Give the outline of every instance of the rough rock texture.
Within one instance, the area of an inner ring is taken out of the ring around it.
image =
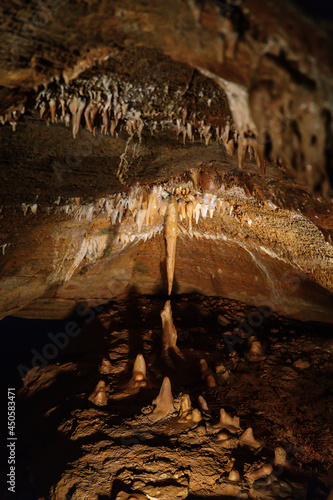
[[[165,4],[153,0],[148,3],[128,0],[119,2],[58,1],[54,4],[35,2],[17,2],[2,7],[1,64],[0,80],[3,114],[12,105],[23,100],[20,92],[26,93],[42,83],[47,83],[55,76],[63,76],[66,81],[76,78],[96,61],[111,60],[115,65],[122,63],[131,70],[134,50],[139,56],[142,68],[149,66],[160,84],[170,78],[159,61],[159,54],[164,54],[192,68],[207,71],[226,92],[234,119],[244,140],[253,135],[261,150],[275,161],[279,158],[286,161],[302,175],[313,188],[322,189],[326,194],[332,186],[331,157],[329,153],[332,147],[332,57],[332,41],[329,30],[318,22],[314,23],[285,1],[276,4],[260,0],[247,0],[243,2],[216,2],[192,0],[181,2],[174,0]],[[155,65],[145,55],[146,47],[155,49]]]
[[[332,467],[332,444],[331,440],[333,403],[328,395],[332,388],[332,340],[323,327],[308,328],[304,323],[291,321],[271,313],[256,331],[264,350],[265,360],[250,362],[246,359],[247,346],[244,335],[239,329],[239,317],[248,318],[258,310],[237,302],[191,295],[172,302],[182,356],[172,368],[162,358],[162,326],[158,322],[164,299],[143,297],[117,304],[113,302],[93,322],[83,321],[81,333],[46,366],[29,370],[18,396],[18,411],[24,418],[24,424],[19,430],[19,442],[22,448],[19,470],[27,472],[37,498],[63,500],[68,496],[74,500],[116,499],[119,492],[146,495],[148,499],[203,498],[286,499],[290,500],[310,498],[325,499],[332,481],[327,474]],[[138,352],[143,353],[151,386],[117,400],[113,397],[122,385],[131,381],[133,364]],[[174,399],[174,412],[155,423],[150,417],[163,380],[166,376],[170,377]],[[112,367],[110,373],[103,375],[109,400],[106,407],[96,406],[87,399],[101,377],[97,367],[103,358],[109,359]],[[183,394],[189,394],[193,408],[197,409],[200,394],[207,401],[208,411],[203,411],[201,422],[179,421]],[[207,388],[200,374],[200,361],[205,356],[218,382],[214,388]],[[220,425],[219,416],[221,407],[240,420],[240,429]],[[242,435],[250,426],[258,443],[242,444]],[[275,450],[279,447],[284,449],[285,464],[275,463]],[[274,473],[258,480],[258,471],[264,466]],[[231,470],[239,472],[239,482],[228,479]],[[22,481],[23,499],[30,500],[27,486]],[[228,326],[220,326],[222,315]]]

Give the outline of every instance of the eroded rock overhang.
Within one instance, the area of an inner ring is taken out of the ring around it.
[[[177,3],[180,28],[174,26],[173,4],[144,7],[137,3],[114,7],[103,17],[100,43],[88,53],[89,43],[83,44],[77,57],[53,41],[55,57],[52,68],[41,58],[33,73],[12,57],[4,56],[6,70],[0,74],[3,86],[1,141],[3,173],[0,186],[3,194],[1,244],[1,315],[18,314],[29,317],[66,317],[81,301],[93,305],[134,292],[151,294],[166,291],[164,226],[166,206],[170,195],[176,199],[178,212],[174,292],[219,295],[258,305],[266,304],[282,314],[301,319],[332,321],[332,204],[329,200],[330,187],[331,107],[328,57],[318,41],[325,39],[325,32],[312,33],[315,55],[310,61],[302,35],[271,24],[271,31],[265,31],[261,16],[273,23],[271,10],[258,10],[254,2],[246,2],[246,7],[228,3],[224,12],[218,4]],[[72,23],[73,45],[83,36],[67,5],[61,4],[51,21],[49,33],[38,33],[47,54],[47,38],[58,30],[58,16],[67,12]],[[28,36],[15,50],[39,50]],[[90,22],[98,16],[86,5],[80,16]],[[312,193],[319,190],[327,200]],[[298,15],[297,23],[308,23]],[[291,172],[293,167],[297,173],[297,181]]]
[[[32,317],[64,317],[73,311],[77,303],[84,301],[90,305],[97,305],[111,298],[123,297],[130,293],[150,294],[167,292],[167,281],[165,267],[165,217],[170,195],[176,200],[178,211],[174,293],[198,293],[227,297],[258,305],[267,305],[280,313],[303,320],[321,320],[332,321],[333,248],[316,223],[319,212],[309,197],[302,200],[300,192],[298,200],[304,205],[285,207],[284,193],[279,192],[279,182],[271,183],[272,197],[265,185],[262,193],[255,192],[258,186],[251,187],[251,176],[238,176],[213,167],[193,169],[167,181],[146,185],[135,184],[130,190],[83,203],[79,197],[48,207],[30,206],[25,217],[31,227],[18,243],[5,249],[2,283],[3,291],[1,309],[6,314],[14,314]],[[325,221],[328,213],[322,213],[321,221]]]

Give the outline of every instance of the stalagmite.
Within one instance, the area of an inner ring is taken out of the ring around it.
[[[164,418],[170,413],[174,411],[172,391],[171,390],[171,385],[169,377],[165,377],[161,386],[159,394],[153,402],[156,405],[154,411],[147,418],[153,422],[155,422]]]
[[[200,367],[202,378],[205,382],[208,388],[212,388],[216,387],[216,382],[214,376],[212,372],[209,368],[205,359],[201,359],[200,362]]]
[[[220,420],[218,424],[214,427],[220,428],[224,428],[228,430],[232,433],[238,433],[240,430],[240,420],[238,416],[231,417],[223,408],[220,411]]]
[[[247,344],[249,348],[247,353],[245,355],[246,359],[251,362],[256,362],[261,361],[265,359],[265,356],[263,352],[262,346],[260,342],[256,337],[257,336],[250,336],[247,341]]]
[[[255,481],[262,478],[270,475],[273,471],[273,466],[270,464],[264,464],[263,466],[255,470],[248,473],[247,475],[251,481]]]
[[[179,422],[187,422],[191,420],[192,418],[192,409],[190,397],[188,394],[184,394],[181,398],[180,405],[180,411],[178,419]]]
[[[132,376],[130,380],[126,384],[122,386],[118,392],[114,393],[110,396],[110,399],[115,400],[119,400],[127,398],[136,394],[143,388],[147,387],[149,384],[146,375],[146,364],[144,358],[142,354],[137,354],[133,367]]]
[[[107,405],[107,401],[106,388],[105,381],[101,380],[97,385],[95,389],[88,399],[93,403],[98,406],[103,406]]]
[[[283,447],[279,446],[274,451],[274,462],[275,466],[283,466],[287,465],[287,453],[285,449]]]
[[[178,208],[177,201],[175,196],[171,195],[168,203],[165,217],[164,228],[164,234],[166,242],[166,265],[167,271],[168,291],[168,295],[170,295],[172,290],[174,275],[175,264],[176,246],[177,237],[178,221]]]
[[[133,367],[133,371],[132,378],[130,383],[134,385],[136,387],[145,387],[147,386],[146,375],[146,364],[144,358],[142,354],[138,354],[135,360]]]
[[[198,398],[198,403],[201,411],[205,413],[209,413],[209,409],[206,401],[203,396],[200,395]]]
[[[163,355],[169,359],[170,354],[170,350],[175,352],[177,355],[181,356],[180,350],[177,346],[177,332],[173,322],[171,303],[169,299],[165,304],[160,314],[162,322],[162,335]]]
[[[228,476],[229,481],[237,482],[240,481],[240,475],[238,471],[236,470],[231,470]]]
[[[99,367],[99,373],[104,374],[110,374],[112,370],[112,366],[110,361],[104,358],[103,358],[101,363]]]
[[[188,394],[184,394],[181,398],[180,403],[180,412],[178,418],[178,422],[183,423],[199,423],[202,419],[201,412],[197,409],[192,409],[190,397]]]
[[[249,447],[257,449],[261,447],[261,443],[255,440],[253,433],[253,431],[251,427],[249,427],[240,437],[239,439],[241,444],[249,446]]]

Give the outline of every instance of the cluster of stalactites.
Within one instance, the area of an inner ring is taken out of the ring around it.
[[[83,203],[80,198],[71,199],[66,205],[58,205],[57,210],[80,220],[85,219],[92,223],[94,216],[105,214],[112,225],[118,226],[123,223],[118,235],[119,241],[125,244],[135,240],[138,235],[147,235],[147,238],[152,237],[151,230],[155,234],[159,233],[164,229],[164,234],[167,244],[167,260],[170,268],[174,261],[177,230],[180,223],[186,222],[191,236],[194,223],[198,224],[200,218],[212,218],[216,211],[221,215],[230,215],[239,223],[251,227],[252,221],[246,212],[241,213],[239,208],[235,209],[235,202],[229,197],[223,183],[208,192],[203,192],[200,187],[200,183],[207,185],[207,174],[202,173],[198,170],[192,170],[189,174],[189,181],[163,183],[154,185],[150,187],[137,185],[133,186],[127,193],[123,192],[97,200],[95,203]],[[245,192],[240,188],[235,188],[233,194],[245,199]],[[276,206],[271,203],[269,208],[276,210]],[[26,205],[23,212],[26,213]]]
[[[177,91],[170,95],[164,91],[162,97],[157,93],[157,89],[152,85],[137,88],[132,84],[119,81],[114,77],[104,75],[90,80],[86,79],[79,80],[65,84],[55,80],[37,93],[35,107],[39,113],[40,118],[48,124],[63,123],[72,129],[73,138],[77,137],[82,122],[87,130],[95,135],[97,130],[104,135],[118,136],[120,131],[124,131],[129,136],[137,135],[140,140],[144,129],[152,135],[159,130],[170,129],[175,131],[177,137],[181,137],[184,145],[188,141],[197,141],[204,142],[207,147],[211,141],[215,141],[224,147],[229,156],[238,155],[238,164],[241,169],[246,152],[255,159],[263,174],[265,169],[264,160],[258,148],[256,139],[250,135],[237,130],[230,118],[221,118],[220,123],[212,125],[207,117],[193,111],[189,113],[186,102],[181,100]],[[4,124],[9,122],[15,132],[18,119],[25,111],[24,104],[19,104],[10,109],[4,116],[0,116],[0,123]],[[207,99],[208,108],[212,99]]]
[[[85,126],[87,130],[95,135],[97,129],[99,128],[102,134],[114,136],[120,120],[126,121],[125,125],[129,136],[136,131],[140,137],[144,124],[140,117],[141,112],[134,109],[129,109],[129,103],[121,102],[118,98],[118,92],[116,86],[111,93],[111,89],[97,90],[72,87],[62,84],[54,90],[52,86],[50,89],[44,89],[37,95],[35,108],[38,109],[40,118],[45,120],[47,124],[61,122],[68,126],[72,126],[73,137],[76,139],[82,118],[84,118]]]
[[[22,102],[10,107],[5,114],[0,116],[0,124],[4,125],[8,122],[12,128],[12,129],[15,133],[17,127],[17,123],[21,115],[25,114],[25,104]]]

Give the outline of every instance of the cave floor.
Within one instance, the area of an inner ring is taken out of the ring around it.
[[[235,301],[196,295],[174,297],[171,302],[181,356],[174,354],[166,362],[161,353],[161,326],[160,313],[166,297],[133,296],[126,302],[112,302],[99,308],[95,320],[87,311],[81,333],[70,341],[55,360],[43,368],[30,370],[18,395],[18,410],[26,419],[18,437],[23,444],[20,467],[26,471],[39,497],[55,500],[76,499],[156,498],[160,499],[185,498],[322,499],[327,497],[332,481],[333,455],[332,432],[333,410],[333,343],[330,328],[324,324],[307,324],[280,317],[268,309],[261,309],[264,320],[260,322],[260,310]],[[193,408],[198,408],[198,396],[204,396],[209,411],[201,411],[202,422],[179,423],[177,411],[154,424],[148,419],[164,376],[170,377],[176,409],[182,394],[189,394]],[[240,432],[233,434],[216,426],[221,408],[239,417],[242,431],[250,427],[261,446],[256,450],[239,443]],[[147,366],[147,386],[135,394],[128,389],[134,360],[138,353],[143,353]],[[106,382],[108,406],[96,406],[87,399],[100,379]],[[263,355],[255,358],[248,349],[246,330],[257,337],[261,344]],[[216,383],[215,387],[208,387],[200,373],[200,359],[205,359]],[[250,474],[265,464],[273,465],[273,473],[254,482]],[[279,446],[286,450],[287,458],[284,466],[274,464],[274,450]],[[99,374],[99,365],[104,357],[112,363],[108,374]],[[229,436],[230,448],[226,448],[218,436],[222,431]],[[239,471],[240,479],[237,483],[228,479],[231,469]],[[117,496],[120,491],[145,494],[146,497]],[[242,321],[243,333],[238,330]]]

